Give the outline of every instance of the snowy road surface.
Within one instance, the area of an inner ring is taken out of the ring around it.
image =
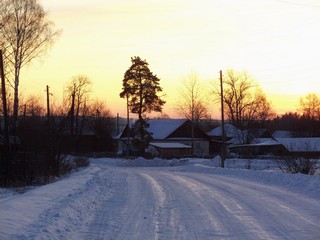
[[[294,177],[294,175],[243,170],[217,169],[198,165],[173,167],[122,167],[109,165],[107,160],[95,160],[90,167],[60,181],[30,190],[23,194],[4,196],[0,201],[0,239],[128,239],[132,240],[153,239],[188,239],[192,240],[223,239],[320,239],[320,201],[318,188],[320,183],[319,176],[304,176]],[[300,193],[299,189],[308,188],[310,194]],[[276,182],[284,179],[288,183],[280,185]]]

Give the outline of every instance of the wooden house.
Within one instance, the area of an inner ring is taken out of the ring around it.
[[[301,157],[312,158],[316,158],[320,157],[320,138],[316,137],[314,138],[277,138],[276,140],[284,146],[287,150],[290,156]]]
[[[152,154],[157,152],[159,156],[168,157],[195,156],[205,156],[209,155],[209,136],[189,120],[185,119],[153,119],[148,121],[149,126],[146,130],[151,133],[152,138],[149,145],[152,149]],[[126,154],[128,148],[132,155],[138,154],[132,143],[132,137],[128,135],[128,129],[127,127],[117,136],[118,144],[118,154]]]
[[[233,145],[229,146],[229,151],[238,155],[245,157],[253,157],[259,155],[267,155],[271,154],[274,156],[286,156],[295,157],[316,158],[320,157],[320,138],[272,138],[274,139],[266,138],[259,138],[261,139],[256,139],[254,143],[249,144]]]
[[[255,143],[247,144],[236,145],[232,145],[228,147],[230,153],[232,153],[245,158],[250,158],[255,157],[259,155],[269,155],[280,156],[287,155],[288,153],[287,149],[281,143],[276,140],[272,139],[265,139],[265,141],[260,141],[262,142],[256,141]]]

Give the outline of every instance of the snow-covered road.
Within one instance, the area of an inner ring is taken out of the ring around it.
[[[302,193],[297,192],[297,188],[278,186],[275,181],[269,180],[271,184],[254,180],[260,177],[256,174],[250,175],[249,171],[244,171],[245,177],[238,171],[231,172],[226,169],[220,169],[215,172],[207,167],[199,168],[193,168],[189,166],[171,167],[124,167],[112,166],[101,160],[96,160],[91,166],[61,181],[31,190],[21,195],[15,195],[0,199],[0,239],[128,239],[132,240],[151,239],[188,239],[192,240],[221,239],[320,239],[320,200],[317,193],[310,196]],[[302,176],[304,183],[296,183],[316,186],[319,182],[319,176]],[[266,172],[261,172],[261,178],[265,177]],[[286,178],[293,176],[289,174]]]

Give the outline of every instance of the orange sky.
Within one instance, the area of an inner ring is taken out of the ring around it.
[[[181,79],[192,71],[197,73],[203,81],[210,82],[219,77],[219,70],[231,68],[238,70],[247,70],[256,80],[267,94],[276,112],[280,114],[289,111],[296,111],[298,107],[298,98],[310,92],[320,94],[320,1],[314,0],[161,0],[39,0],[49,13],[50,18],[62,32],[60,38],[41,62],[36,62],[24,69],[21,79],[21,93],[26,94],[31,93],[44,96],[45,85],[49,85],[53,95],[53,102],[61,99],[64,85],[74,76],[81,74],[89,77],[93,83],[92,97],[104,100],[115,115],[119,112],[121,116],[125,116],[125,100],[119,98],[124,72],[131,66],[130,57],[137,56],[146,59],[151,70],[161,79],[160,83],[166,95],[164,111],[172,117],[176,117],[174,107],[177,97],[177,90],[181,85]],[[219,116],[219,106],[210,106],[213,117]]]

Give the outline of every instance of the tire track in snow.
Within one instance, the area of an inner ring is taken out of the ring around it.
[[[153,218],[155,229],[155,238],[156,240],[160,239],[160,217],[161,211],[164,207],[164,205],[166,201],[166,197],[165,193],[163,189],[158,183],[155,179],[145,173],[140,173],[140,175],[144,177],[151,185],[151,187],[155,196],[154,198],[155,200],[155,217]]]
[[[180,220],[179,215],[176,210],[176,208],[173,204],[174,200],[173,201],[172,191],[163,183],[165,182],[159,180],[158,174],[150,173],[143,172],[139,174],[144,177],[148,181],[150,186],[153,191],[154,195],[154,221],[155,235],[155,239],[167,239],[173,236],[177,239],[176,237],[180,232],[184,231],[179,224]]]
[[[232,179],[223,177],[219,177],[216,179],[223,186],[222,190],[231,198],[236,199],[241,204],[246,207],[246,212],[258,212],[260,217],[256,219],[257,223],[276,232],[277,236],[282,236],[282,239],[291,239],[300,236],[301,239],[309,239],[312,234],[319,234],[320,230],[319,221],[319,217],[316,210],[314,210],[320,208],[319,201],[303,197],[296,194],[281,190],[280,188],[272,187],[246,181],[240,180],[236,182]],[[266,218],[260,216],[267,216],[274,221],[266,222]],[[197,176],[201,178],[211,182],[207,176]],[[252,196],[249,205],[247,198],[243,196]],[[307,207],[309,210],[305,211]]]
[[[221,233],[220,236],[226,235],[228,239],[273,239],[274,236],[270,234],[257,224],[256,224],[255,220],[251,215],[247,213],[245,209],[232,198],[228,198],[224,197],[218,193],[212,191],[212,189],[193,179],[185,176],[179,176],[175,175],[173,179],[192,191],[202,202],[198,203],[205,213],[206,211],[206,216],[211,225],[214,232]],[[256,235],[252,238],[246,236],[243,238],[235,233],[234,227],[235,225],[238,229],[240,225],[239,233],[245,229],[249,229],[251,233],[249,234],[258,233],[260,234]],[[231,216],[227,222],[222,223],[220,219],[224,219],[226,214],[227,215]],[[216,216],[213,214],[216,213]]]
[[[169,173],[159,172],[156,176],[159,183],[163,186],[165,186],[165,191],[172,194],[172,205],[176,207],[176,219],[180,219],[177,225],[179,229],[174,237],[173,236],[163,239],[188,239],[193,240],[197,239],[201,240],[206,239],[230,239],[220,230],[224,227],[220,225],[219,220],[212,215],[203,198],[185,185],[185,182],[177,181],[175,174]]]
[[[207,175],[189,174],[187,175],[179,173],[180,177],[196,191],[203,195],[203,192],[215,199],[218,206],[227,210],[230,214],[229,220],[235,219],[239,222],[232,225],[236,226],[243,226],[242,230],[240,227],[237,232],[241,233],[236,239],[280,239],[293,239],[297,239],[298,235],[300,239],[314,239],[310,237],[319,234],[319,227],[318,222],[319,218],[312,214],[319,205],[314,201],[302,198],[294,194],[284,192],[271,187],[240,180],[235,181],[234,179],[226,177]],[[305,216],[299,211],[300,207],[299,204],[292,204],[296,202],[311,207],[311,213]],[[293,197],[293,201],[290,201],[289,197]],[[294,197],[299,199],[295,201]],[[244,230],[250,233],[248,235]],[[231,231],[235,232],[233,228]],[[253,196],[250,198],[247,196]]]
[[[108,239],[119,240],[128,239],[132,240],[149,239],[155,239],[151,221],[152,217],[152,213],[148,206],[152,206],[153,199],[152,196],[152,190],[144,186],[147,186],[145,178],[139,175],[135,168],[130,170],[115,168],[111,170],[114,172],[111,180],[113,183],[109,195],[97,211],[94,219],[91,223],[88,232],[82,236],[82,239]]]
[[[206,220],[208,220],[207,222],[210,226],[211,229],[215,232],[222,232],[223,228],[224,228],[218,220],[210,211],[209,205],[204,200],[206,199],[196,190],[199,189],[199,185],[193,183],[179,176],[171,174],[163,174],[167,177],[165,178],[169,178],[173,181],[176,181],[181,187],[182,188],[188,189],[194,194],[197,196],[197,206],[196,208],[198,212],[202,212],[205,217]],[[189,195],[190,197],[190,192],[187,196]]]
[[[86,229],[83,229],[79,235],[79,239],[105,239],[105,236],[110,236],[110,239],[115,239],[115,237],[121,229],[121,223],[123,220],[122,213],[126,207],[127,203],[127,198],[123,197],[127,193],[127,188],[125,182],[125,177],[124,173],[118,172],[116,174],[110,173],[106,174],[107,170],[102,177],[101,175],[100,177],[104,178],[108,177],[111,182],[108,190],[103,188],[100,195],[105,195],[104,200],[98,207],[96,213],[95,211],[95,216]]]

